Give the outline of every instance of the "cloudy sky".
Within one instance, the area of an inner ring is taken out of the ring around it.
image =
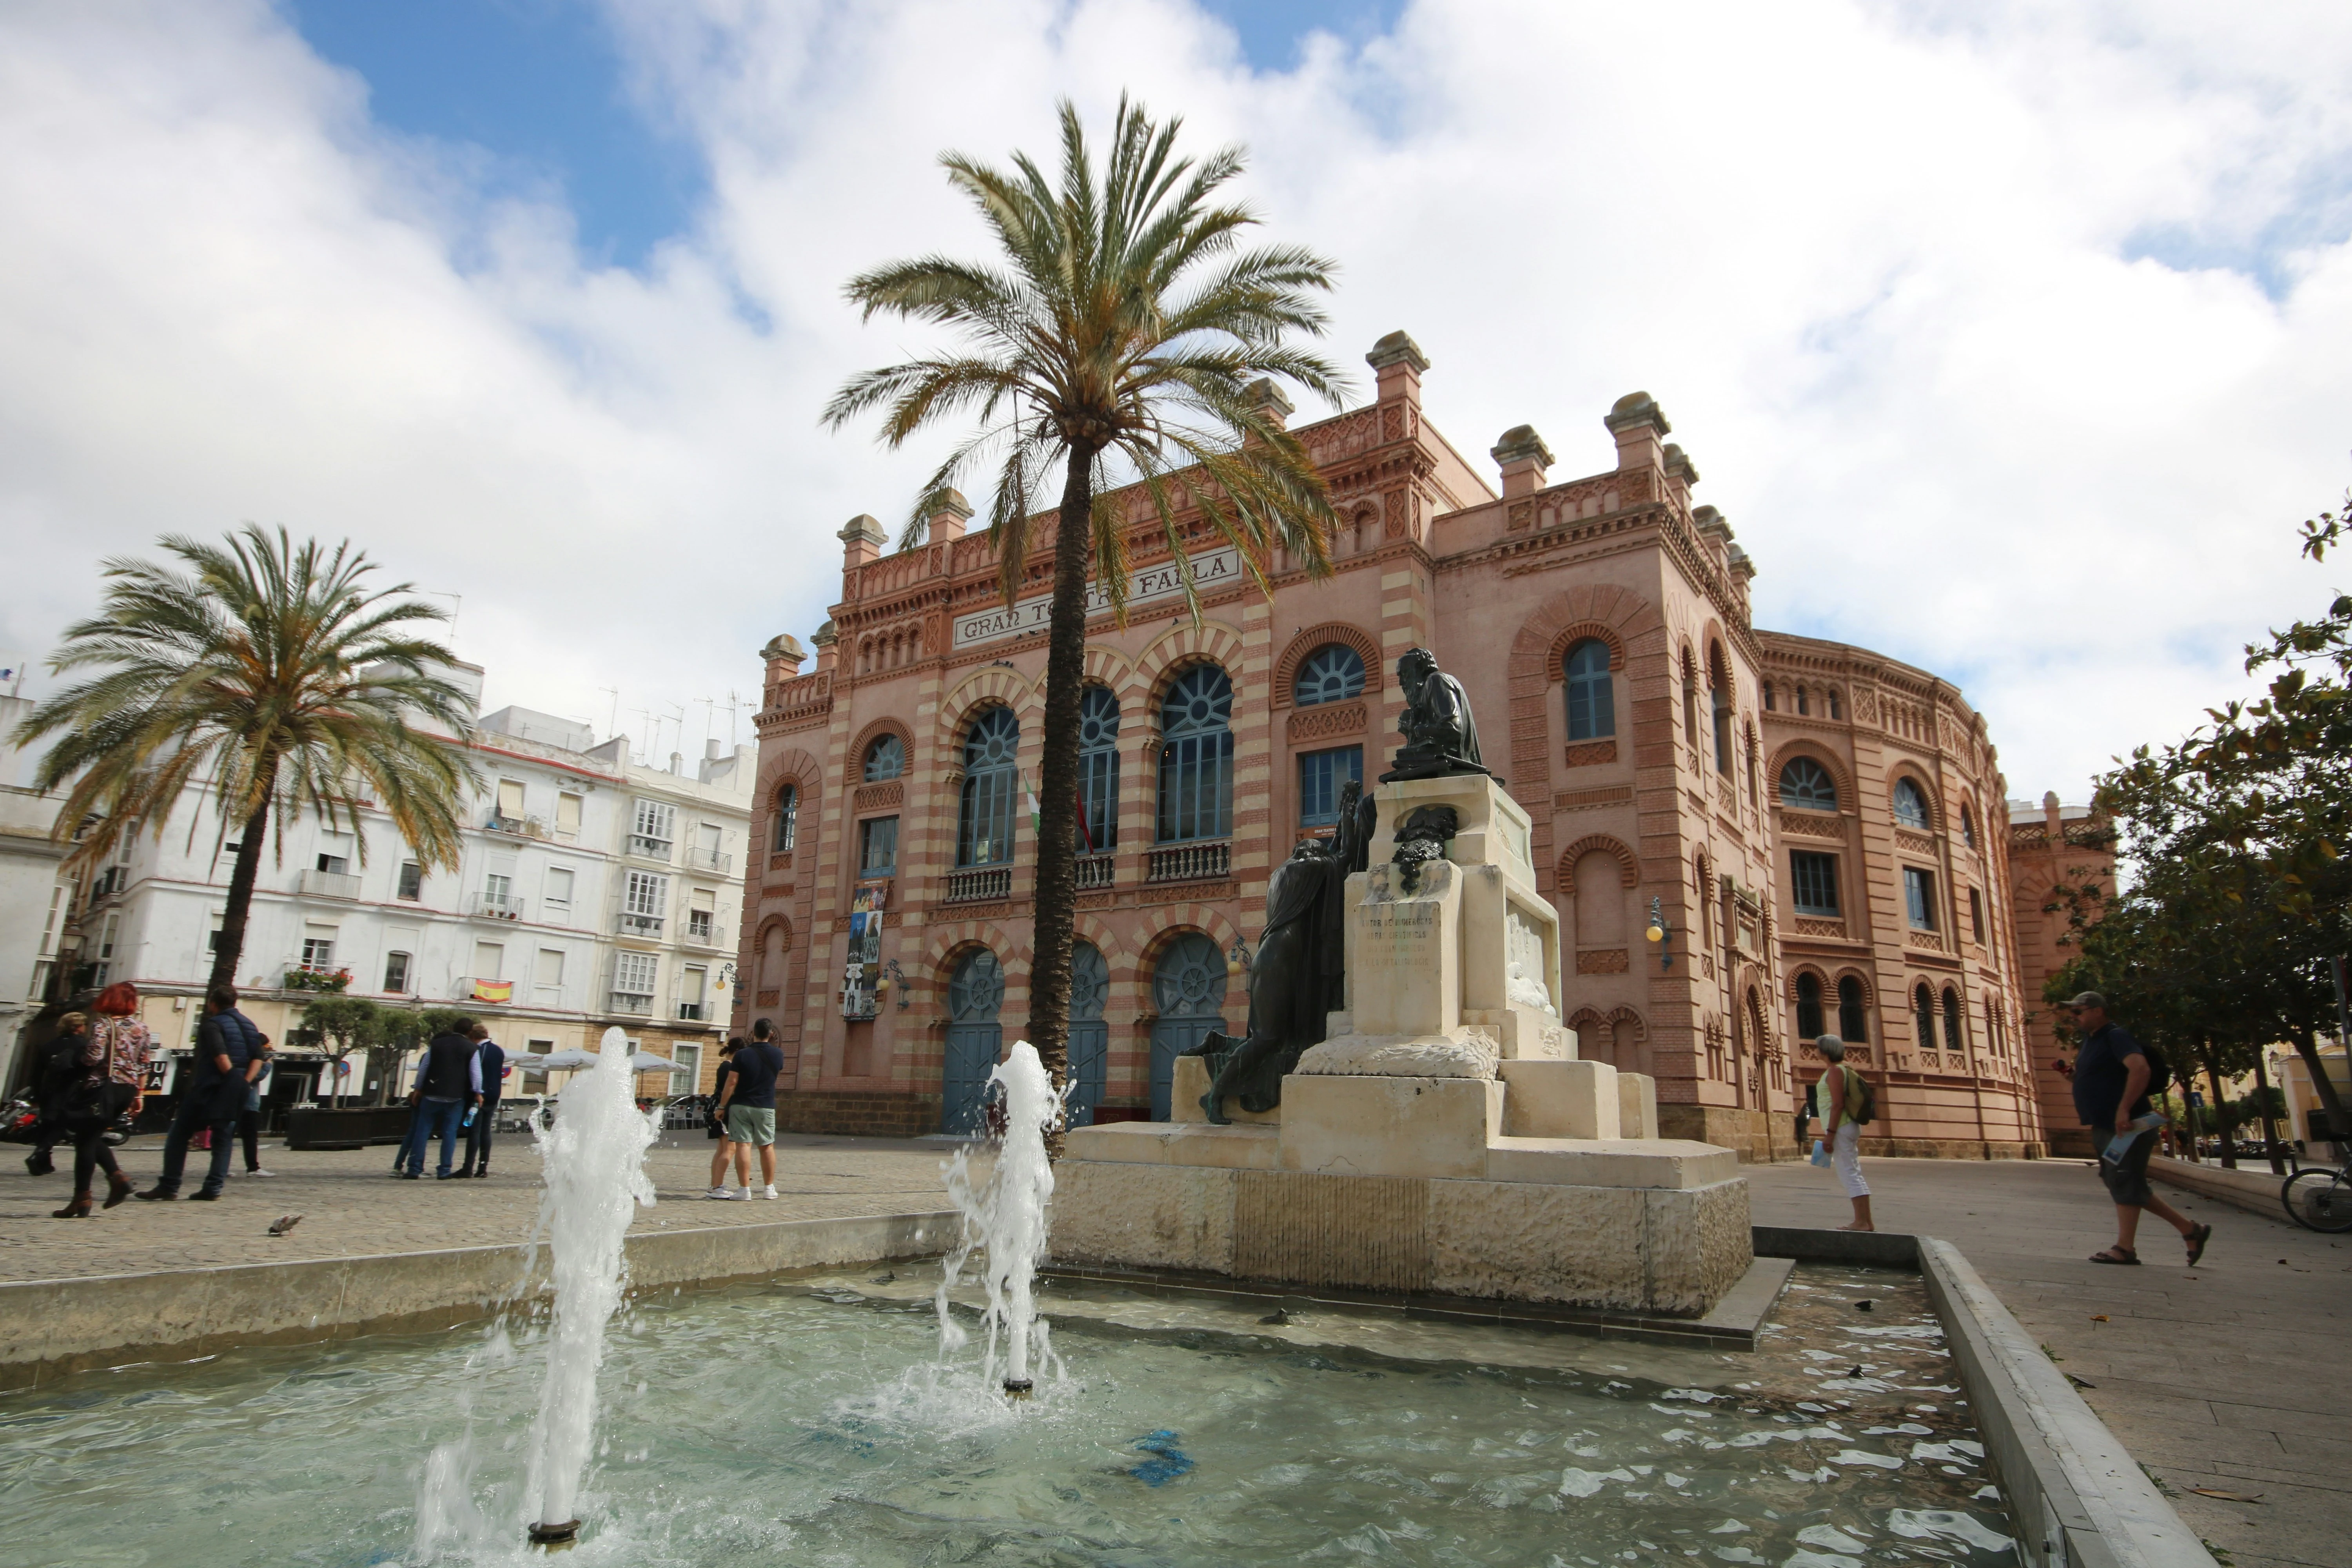
[[[40,657],[92,597],[99,557],[249,520],[359,541],[397,576],[456,598],[459,652],[488,668],[489,695],[590,720],[692,752],[759,684],[754,650],[775,631],[812,632],[838,585],[835,529],[858,510],[898,520],[927,462],[818,429],[817,409],[844,375],[908,346],[842,305],[841,279],[880,258],[980,242],[933,162],[939,151],[1047,150],[1056,94],[1103,120],[1123,88],[1186,118],[1197,145],[1244,141],[1268,235],[1318,246],[1344,265],[1330,350],[1351,365],[1381,332],[1406,328],[1431,356],[1430,415],[1467,452],[1531,421],[1570,478],[1610,463],[1601,414],[1623,391],[1652,391],[1756,561],[1759,624],[1862,643],[1954,678],[1990,719],[2015,795],[2075,796],[2111,753],[2185,730],[2209,702],[2243,689],[2241,645],[2349,584],[2295,557],[2293,528],[2352,482],[2352,9],[2338,4],[1643,4],[1127,0],[10,0],[0,19],[0,667]]]

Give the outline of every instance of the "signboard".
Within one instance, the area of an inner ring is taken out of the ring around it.
[[[163,1096],[172,1092],[172,1086],[175,1079],[179,1058],[168,1053],[161,1053],[150,1057],[143,1066],[143,1094],[147,1096]]]
[[[951,634],[951,648],[962,649],[1045,628],[1049,621],[1051,595],[1044,595],[1018,602],[1011,607],[999,605],[957,617]],[[1244,574],[1239,550],[1229,545],[1191,557],[1195,591],[1202,594],[1241,581]],[[1177,563],[1170,562],[1130,574],[1128,604],[1131,606],[1181,595],[1182,584]],[[1108,612],[1111,605],[1097,585],[1089,583],[1086,612],[1090,616]]]
[[[889,883],[879,882],[861,885],[855,895],[849,918],[850,929],[841,997],[843,1016],[851,1020],[872,1019],[878,1010],[874,981],[879,978],[880,939]]]

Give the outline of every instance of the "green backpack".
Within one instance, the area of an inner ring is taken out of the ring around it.
[[[1867,1079],[1850,1067],[1841,1063],[1842,1070],[1852,1075],[1853,1081],[1859,1086],[1859,1106],[1852,1119],[1857,1126],[1868,1124],[1875,1119],[1875,1095],[1874,1087]]]

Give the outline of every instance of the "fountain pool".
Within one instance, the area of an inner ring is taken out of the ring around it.
[[[1041,1286],[1068,1373],[1040,1373],[1034,1400],[1011,1405],[969,1353],[940,1361],[932,1301],[937,1267],[922,1264],[637,1300],[613,1321],[600,1384],[604,1406],[578,1510],[587,1525],[568,1563],[660,1568],[772,1560],[840,1564],[1494,1563],[1513,1568],[1681,1561],[1838,1568],[1905,1562],[2001,1565],[2014,1561],[1940,1337],[1916,1276],[1801,1267],[1759,1352],[1717,1353],[1321,1310],[1265,1325],[1265,1304]],[[238,1352],[198,1363],[120,1369],[0,1399],[0,1482],[11,1527],[0,1552],[9,1562],[119,1562],[153,1565],[520,1562],[530,1438],[545,1360],[543,1326]]]

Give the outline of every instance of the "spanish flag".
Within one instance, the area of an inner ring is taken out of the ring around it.
[[[510,981],[492,981],[477,979],[472,982],[472,1000],[494,1003],[508,1003],[511,1001],[514,983]]]

